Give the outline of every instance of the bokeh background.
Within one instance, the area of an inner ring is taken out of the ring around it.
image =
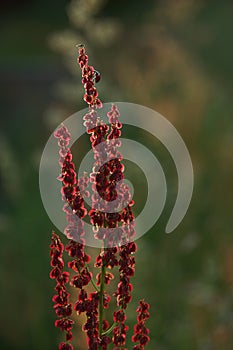
[[[181,225],[170,235],[164,235],[164,228],[175,199],[177,188],[177,179],[173,163],[163,146],[143,133],[128,129],[123,132],[128,137],[135,138],[151,149],[161,161],[168,180],[168,197],[164,212],[154,228],[138,242],[137,271],[134,280],[134,300],[129,309],[128,321],[131,328],[135,320],[135,307],[139,298],[144,297],[151,305],[151,318],[148,324],[151,330],[151,341],[146,349],[175,350],[187,349],[194,350],[229,350],[233,348],[233,222],[232,217],[233,179],[233,44],[232,1],[178,0],[151,1],[53,0],[48,1],[30,0],[12,1],[2,0],[0,7],[0,72],[1,84],[0,173],[1,202],[0,217],[0,277],[1,281],[0,304],[0,342],[2,350],[54,350],[62,335],[53,325],[55,319],[51,299],[53,293],[54,281],[49,280],[49,248],[51,230],[55,228],[48,218],[41,202],[38,181],[39,161],[46,141],[56,126],[69,115],[86,106],[82,98],[79,68],[76,63],[75,43],[84,42],[90,56],[91,63],[101,71],[102,79],[98,86],[103,101],[126,101],[141,104],[156,110],[172,122],[182,136],[190,152],[194,164],[195,186],[191,206]],[[137,189],[135,213],[140,212],[146,193],[146,185],[143,173],[131,164],[126,172]],[[76,339],[77,349],[86,350],[83,339],[77,330]],[[78,160],[83,151],[81,145],[76,156]],[[133,348],[129,341],[128,348]]]

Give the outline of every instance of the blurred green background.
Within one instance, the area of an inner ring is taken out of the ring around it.
[[[151,305],[151,317],[148,325],[151,330],[151,341],[146,349],[175,350],[181,349],[204,350],[233,349],[233,222],[232,218],[233,178],[233,47],[232,43],[233,27],[233,1],[172,0],[158,1],[147,0],[143,1],[122,0],[114,1],[87,0],[73,1],[3,0],[0,6],[0,68],[1,86],[0,171],[1,200],[0,223],[0,267],[1,289],[0,346],[2,350],[56,349],[57,343],[62,337],[53,324],[55,318],[51,300],[54,284],[49,278],[49,248],[51,230],[55,228],[48,218],[41,202],[38,183],[38,167],[43,148],[50,134],[59,123],[72,113],[84,107],[79,68],[76,63],[76,43],[85,42],[92,63],[103,75],[98,87],[104,102],[121,100],[141,104],[156,110],[172,122],[182,136],[190,152],[194,167],[195,185],[192,202],[185,218],[172,235],[164,235],[164,229],[175,199],[177,188],[177,180],[173,162],[162,145],[141,132],[137,134],[137,139],[156,153],[165,171],[168,183],[168,197],[164,212],[154,228],[138,242],[137,271],[134,280],[134,300],[129,309],[128,319],[131,330],[135,319],[135,307],[139,298],[144,297]],[[129,164],[127,174],[138,190],[136,194],[136,214],[141,210],[146,191],[145,179],[138,169]],[[79,332],[76,337],[77,349],[86,349]],[[124,130],[125,135],[135,138],[134,130]],[[133,348],[129,341],[128,348]]]

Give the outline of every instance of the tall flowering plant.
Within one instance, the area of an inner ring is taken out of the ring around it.
[[[85,90],[84,99],[88,105],[88,112],[83,118],[86,131],[90,136],[90,140],[94,156],[93,172],[78,179],[76,173],[69,144],[71,135],[67,128],[63,125],[56,130],[54,134],[58,141],[61,173],[58,178],[62,184],[61,193],[64,204],[63,210],[66,214],[67,226],[64,232],[69,240],[65,248],[57,234],[53,231],[50,248],[51,266],[50,278],[56,280],[55,294],[52,299],[57,317],[54,325],[66,333],[63,341],[59,344],[59,350],[73,350],[72,339],[72,331],[74,324],[71,313],[75,312],[79,315],[84,313],[86,317],[82,330],[86,332],[88,349],[93,350],[106,350],[111,342],[114,350],[125,350],[128,327],[126,323],[126,309],[132,298],[132,287],[131,279],[135,272],[135,254],[137,246],[133,239],[135,234],[134,219],[132,208],[134,203],[131,197],[129,187],[123,182],[124,176],[124,166],[121,161],[122,156],[119,150],[121,145],[120,139],[122,125],[119,120],[120,114],[117,106],[113,104],[111,110],[107,113],[108,119],[108,126],[98,116],[98,111],[102,106],[96,86],[100,78],[100,73],[88,64],[88,56],[83,45],[78,45],[78,62],[82,72],[82,83]],[[149,341],[149,331],[145,324],[149,316],[149,304],[141,299],[137,311],[137,322],[134,327],[134,334],[131,338],[134,350],[143,350]],[[94,238],[102,242],[102,247],[94,262],[94,266],[99,269],[98,275],[94,278],[90,269],[91,259],[85,250],[85,235],[83,218],[88,216],[93,228]],[[107,288],[114,276],[112,272],[113,268],[118,269],[119,275],[119,282],[116,290],[112,296],[108,295]],[[112,321],[105,319],[104,310],[108,308],[111,297],[115,298],[117,307],[112,316]],[[85,207],[84,196],[91,196],[87,189],[89,181],[92,185],[92,208],[88,211]],[[69,285],[77,289],[77,301],[72,305],[67,286]],[[68,253],[69,259],[67,267],[75,272],[71,277],[68,271],[64,271],[63,251]],[[92,284],[94,292],[88,292],[90,283]]]

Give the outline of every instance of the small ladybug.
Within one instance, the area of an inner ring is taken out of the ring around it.
[[[98,83],[99,82],[101,78],[101,74],[96,70],[94,70],[94,74],[93,81],[94,83]]]

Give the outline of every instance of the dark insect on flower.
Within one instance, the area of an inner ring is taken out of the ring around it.
[[[98,83],[100,81],[101,77],[100,71],[99,73],[97,70],[94,70],[94,74],[93,81],[94,83]]]
[[[77,44],[76,47],[80,49],[83,48],[84,48],[84,44],[80,43],[81,44]]]

